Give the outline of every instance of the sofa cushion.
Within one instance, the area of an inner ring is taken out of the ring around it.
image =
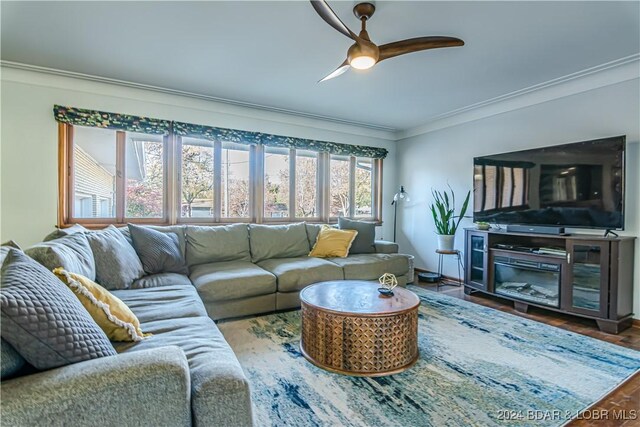
[[[342,268],[329,261],[317,258],[309,257],[301,257],[297,258],[273,259],[263,261],[257,264],[262,268],[274,274],[277,278],[278,292],[291,292],[300,290],[310,284],[322,281],[333,280],[340,280],[344,278]]]
[[[267,225],[253,224],[249,225],[249,231],[252,262],[256,263],[263,260],[275,258],[287,258],[304,256],[308,254],[310,249],[307,238],[306,223],[302,223],[283,225]]]
[[[247,261],[229,261],[204,264],[193,267],[190,277],[200,296],[205,302],[222,301],[268,294],[276,292],[276,280],[275,276],[252,263]]]
[[[60,267],[83,275],[92,280],[96,279],[96,266],[93,253],[88,240],[84,233],[75,233],[47,242],[40,243],[26,250],[25,253],[34,259],[51,271],[55,268]]]
[[[134,248],[142,263],[144,271],[148,274],[153,274],[166,272],[173,273],[187,274],[186,262],[183,254],[180,249],[178,237],[175,233],[171,232],[165,233],[146,227],[139,226],[132,224],[128,225]]]
[[[390,273],[399,276],[407,274],[409,267],[409,262],[407,256],[398,254],[358,254],[351,255],[346,258],[331,258],[330,261],[342,267],[344,271],[344,280],[352,279],[373,280],[377,279],[385,273]]]
[[[144,228],[150,229],[164,233],[169,234],[174,234],[178,237],[178,241],[181,252],[184,257],[186,257],[186,226],[182,225],[161,226],[155,225],[145,225]],[[128,226],[124,226],[122,227],[118,227],[118,229],[128,242],[133,246],[133,241]]]
[[[187,286],[192,286],[190,279],[186,275],[175,273],[159,273],[157,274],[147,275],[133,282],[130,289],[136,289],[158,287],[178,285]]]
[[[339,228],[343,230],[354,230],[359,232],[353,242],[349,252],[351,254],[375,253],[375,248],[374,244],[375,240],[375,223],[366,221],[351,220],[343,217],[338,217]]]
[[[112,294],[121,299],[131,310],[138,318],[141,324],[155,320],[172,319],[203,316],[208,316],[205,308],[194,287],[190,283],[188,286],[176,285],[145,289],[130,289],[113,291]]]
[[[142,340],[145,336],[140,328],[139,321],[130,309],[118,298],[96,283],[81,275],[69,272],[61,268],[57,268],[52,272],[72,290],[83,306],[104,332],[111,341],[129,341],[136,342]]]
[[[143,322],[142,327],[152,333],[152,337],[139,343],[119,343],[115,345],[119,352],[134,352],[171,345],[180,347],[185,354],[189,365],[191,384],[191,401],[193,425],[200,426],[252,426],[252,414],[249,385],[242,368],[232,350],[210,317],[200,316],[198,317],[180,318]]]
[[[99,231],[88,233],[87,236],[95,260],[96,268],[96,281],[107,289],[125,289],[130,287],[134,281],[144,275],[144,271],[141,262],[133,247],[114,226],[111,226]],[[66,268],[67,270],[72,271],[72,269]]]
[[[250,261],[250,251],[248,229],[247,224],[234,224],[225,226],[187,226],[186,230],[187,242],[187,263],[189,267],[200,264],[225,261]]]
[[[105,356],[116,355],[115,351],[105,334],[91,317],[71,291],[51,272],[26,255],[18,251],[11,251],[2,267],[1,288],[0,296],[1,306],[2,335],[30,364],[39,369],[48,369]]]
[[[3,339],[0,339],[0,379],[4,380],[12,377],[18,374],[26,363],[25,359],[7,342]]]

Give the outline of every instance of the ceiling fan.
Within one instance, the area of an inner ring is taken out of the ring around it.
[[[368,2],[358,3],[353,9],[353,13],[361,22],[361,32],[357,35],[346,26],[324,0],[310,0],[312,5],[321,18],[336,30],[356,42],[348,49],[347,58],[337,69],[318,82],[322,82],[336,77],[342,74],[352,67],[356,69],[369,69],[379,62],[390,58],[409,53],[430,49],[460,46],[464,46],[464,41],[455,37],[437,36],[420,37],[399,41],[378,46],[371,41],[366,29],[366,23],[375,12],[375,5]]]

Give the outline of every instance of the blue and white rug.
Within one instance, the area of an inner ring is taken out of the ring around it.
[[[555,426],[563,425],[640,369],[640,352],[635,351],[437,293],[410,287],[422,300],[419,312],[419,361],[409,370],[393,376],[374,378],[351,377],[327,372],[309,363],[299,352],[300,320],[299,311],[295,311],[221,323],[219,327],[238,357],[251,383],[256,422],[260,426],[452,426],[532,425]]]

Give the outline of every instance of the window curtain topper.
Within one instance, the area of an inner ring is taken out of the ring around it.
[[[92,127],[141,133],[161,135],[168,135],[170,130],[171,121],[138,116],[106,112],[62,106],[58,105],[54,105],[54,116],[56,121],[73,125]]]
[[[269,134],[264,133],[208,126],[137,116],[55,105],[53,110],[56,121],[72,125],[92,127],[151,134],[168,135],[173,127],[172,132],[176,135],[204,139],[214,141],[225,141],[248,145],[252,144],[283,148],[292,148],[320,152],[326,152],[336,155],[352,156],[379,159],[384,159],[388,153],[387,149],[376,147],[346,144]]]
[[[387,149],[375,147],[346,144],[269,134],[257,132],[215,127],[179,122],[173,122],[173,130],[176,135],[204,139],[214,141],[225,141],[243,144],[260,144],[265,146],[283,148],[292,148],[320,152],[327,152],[331,154],[381,159],[385,158],[388,153]]]

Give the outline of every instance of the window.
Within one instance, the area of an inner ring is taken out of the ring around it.
[[[116,131],[82,127],[75,127],[74,132],[73,157],[73,169],[74,173],[73,186],[74,200],[72,216],[76,218],[115,218],[115,206],[111,203],[107,205],[99,204],[98,200],[114,201],[114,197],[116,182]]]
[[[125,149],[126,202],[125,218],[162,218],[165,203],[164,199],[165,195],[164,186],[165,175],[164,146],[162,137],[141,134],[127,133]],[[110,199],[102,199],[101,203],[108,203]]]
[[[210,141],[191,138],[183,138],[182,142],[181,153],[182,162],[181,169],[181,217],[186,218],[210,218],[214,216],[214,144]]]
[[[74,126],[67,134],[67,148],[71,162],[67,184],[73,197],[66,203],[69,221],[91,224],[125,223],[130,221],[143,220],[142,222],[164,222],[166,201],[166,175],[165,142],[162,136],[150,135],[78,126]]]
[[[330,217],[350,216],[350,185],[351,179],[350,162],[350,158],[345,156],[331,156],[330,165]]]
[[[290,213],[290,149],[271,148],[266,147],[264,157],[264,218],[290,218]]]
[[[369,218],[373,216],[373,202],[374,198],[373,177],[373,160],[365,158],[356,158],[355,195],[355,209],[354,216]]]
[[[267,146],[260,142],[249,144],[239,143],[238,134],[226,139],[227,134],[177,133],[169,126],[163,130],[141,125],[134,128],[160,133],[164,131],[167,135],[150,134],[72,125],[60,123],[60,180],[62,192],[60,199],[60,225],[80,223],[88,225],[124,224],[128,222],[166,224],[184,223],[205,224],[236,222],[289,222],[300,221],[323,222],[334,221],[341,216],[379,221],[381,209],[380,197],[382,160],[294,148],[275,140],[279,146]],[[515,176],[512,186],[517,199],[520,184]]]
[[[298,218],[315,218],[319,217],[318,208],[318,153],[300,150],[296,150],[295,165],[295,187],[296,191],[295,200],[296,206],[294,215]]]
[[[240,219],[249,218],[250,214],[250,186],[249,182],[250,158],[249,145],[230,143],[226,142],[222,144],[222,166],[221,171],[222,205],[222,218],[235,218]]]

